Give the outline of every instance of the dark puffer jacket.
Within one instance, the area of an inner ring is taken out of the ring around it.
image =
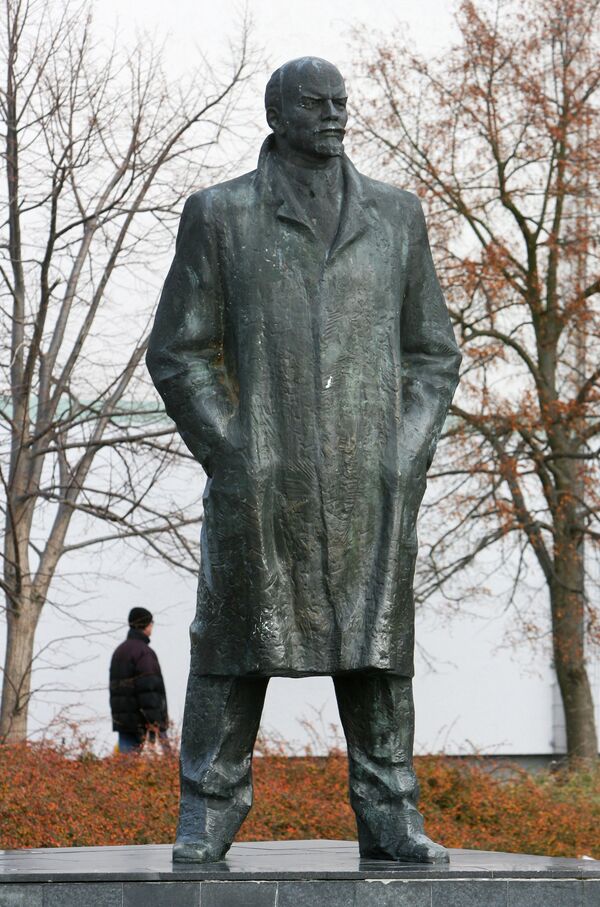
[[[113,722],[113,730],[133,733],[142,732],[150,725],[157,725],[162,730],[167,730],[168,720],[166,694],[159,662],[156,654],[149,645],[149,638],[140,630],[130,629],[126,640],[117,648],[113,654],[110,666],[110,704]]]

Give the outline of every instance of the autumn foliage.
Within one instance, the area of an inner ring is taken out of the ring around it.
[[[482,576],[491,563],[505,566],[511,581],[507,592],[494,592],[501,608],[511,603],[521,639],[551,640],[553,661],[564,708],[568,753],[575,758],[597,759],[598,745],[586,655],[598,640],[597,567],[600,550],[599,442],[600,369],[597,352],[600,335],[600,104],[600,0],[463,0],[457,5],[455,40],[440,56],[427,58],[416,52],[404,28],[376,37],[368,27],[357,32],[356,71],[362,94],[356,108],[359,147],[372,172],[422,196],[436,265],[463,354],[463,372],[446,433],[429,476],[430,496],[422,526],[417,594],[420,599],[481,599]]]
[[[170,842],[174,835],[178,802],[178,777],[176,753],[160,757],[117,756],[98,758],[86,752],[75,755],[51,744],[0,746],[0,848],[118,845]],[[483,767],[442,757],[426,757],[416,760],[422,788],[421,802],[429,834],[451,847],[570,856],[586,854],[600,859],[600,772],[530,775],[518,771],[508,779]],[[239,840],[292,839],[355,839],[356,831],[347,796],[347,763],[344,755],[335,752],[326,757],[262,756],[254,759],[255,805],[239,836]]]

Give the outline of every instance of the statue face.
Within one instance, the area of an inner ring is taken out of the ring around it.
[[[271,108],[269,122],[275,133],[281,146],[304,157],[321,159],[341,155],[343,151],[343,141],[347,119],[346,104],[346,91],[344,81],[338,70],[332,65],[323,61],[314,60],[297,67],[290,67],[283,80],[281,111]]]

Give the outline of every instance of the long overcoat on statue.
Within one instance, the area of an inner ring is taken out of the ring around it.
[[[191,629],[193,670],[203,674],[293,676],[376,669],[409,676],[413,673],[414,610],[412,589],[416,547],[415,524],[429,466],[457,381],[460,357],[431,257],[422,209],[415,195],[362,176],[344,156],[344,201],[338,233],[330,249],[317,237],[293,193],[270,138],[264,144],[256,171],[196,193],[187,201],[181,220],[174,262],[166,280],[149,346],[147,367],[187,446],[206,470],[197,613]]]

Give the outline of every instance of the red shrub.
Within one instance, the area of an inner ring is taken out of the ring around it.
[[[85,753],[75,757],[49,744],[0,747],[0,848],[13,848],[157,843],[173,841],[178,800],[177,756],[173,754],[160,757],[116,756],[100,759]],[[521,771],[506,781],[477,766],[461,764],[442,757],[427,757],[416,760],[422,790],[421,803],[429,834],[447,846],[568,856],[587,854],[600,859],[600,772],[531,776]],[[345,756],[335,753],[325,758],[269,755],[254,759],[255,806],[240,833],[239,840],[306,838],[353,839],[356,833],[353,815],[347,800],[347,764]]]

